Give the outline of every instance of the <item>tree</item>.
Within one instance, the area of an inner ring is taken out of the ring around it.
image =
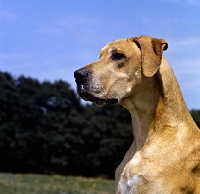
[[[82,160],[85,166],[85,172],[82,172],[85,176],[106,175],[113,178],[115,169],[119,164],[123,158],[124,155],[127,150],[132,142],[133,138],[131,126],[131,120],[130,115],[127,110],[122,107],[118,105],[115,106],[111,105],[107,105],[99,107],[94,104],[85,106],[84,120],[88,121],[82,131],[82,137],[84,141],[84,145],[82,149]]]
[[[122,160],[125,154],[133,140],[131,121],[130,115],[128,111],[119,105],[110,105],[98,106],[94,104],[82,104],[75,91],[71,88],[69,84],[61,80],[56,81],[52,83],[47,81],[40,83],[38,80],[27,77],[21,76],[15,80],[9,73],[0,73],[0,152],[1,156],[0,165],[0,171],[4,172],[57,174],[91,176],[98,176],[102,175],[110,178],[114,178],[114,171]],[[192,110],[191,113],[198,126],[200,126],[200,110]]]
[[[191,110],[190,112],[194,120],[199,128],[200,128],[200,110]]]

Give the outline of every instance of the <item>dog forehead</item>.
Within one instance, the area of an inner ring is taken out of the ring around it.
[[[103,47],[100,51],[100,55],[103,55],[106,51],[106,53],[110,53],[114,51],[123,51],[123,50],[125,51],[130,43],[127,39],[119,39],[114,41],[110,43],[109,43]]]

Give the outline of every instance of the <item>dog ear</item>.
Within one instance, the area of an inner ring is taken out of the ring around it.
[[[142,66],[143,74],[147,77],[152,77],[158,70],[160,66],[162,59],[162,52],[165,50],[167,50],[168,46],[167,42],[164,39],[152,38],[148,36],[142,36],[138,37],[135,37],[131,38],[131,41],[135,42],[141,50],[142,60]]]

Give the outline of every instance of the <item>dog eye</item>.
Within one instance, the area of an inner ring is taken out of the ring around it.
[[[126,57],[125,56],[125,55],[121,53],[113,53],[111,57],[112,60],[120,60]]]

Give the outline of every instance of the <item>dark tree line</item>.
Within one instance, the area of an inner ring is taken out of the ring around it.
[[[75,92],[68,83],[60,80],[53,83],[46,81],[41,83],[37,80],[22,76],[16,79],[8,73],[0,73],[0,172],[27,173],[56,174],[72,175],[97,176],[103,175],[113,179],[115,169],[122,159],[133,140],[131,125],[131,117],[127,110],[118,105],[112,106],[113,105],[97,106],[93,104],[87,105],[83,105]],[[195,121],[200,127],[200,111],[191,111]]]
[[[47,82],[41,83],[34,79],[22,76],[16,79],[7,73],[0,73],[0,171],[6,172],[27,173],[43,173],[50,174],[55,173],[59,174],[92,176],[103,175],[110,177],[114,176],[114,171],[116,167],[122,159],[125,152],[128,148],[132,141],[131,120],[129,113],[124,109],[118,106],[107,106],[99,107],[93,104],[89,105],[82,105],[79,98],[76,94],[76,92],[71,89],[69,84],[60,80],[53,83]]]

